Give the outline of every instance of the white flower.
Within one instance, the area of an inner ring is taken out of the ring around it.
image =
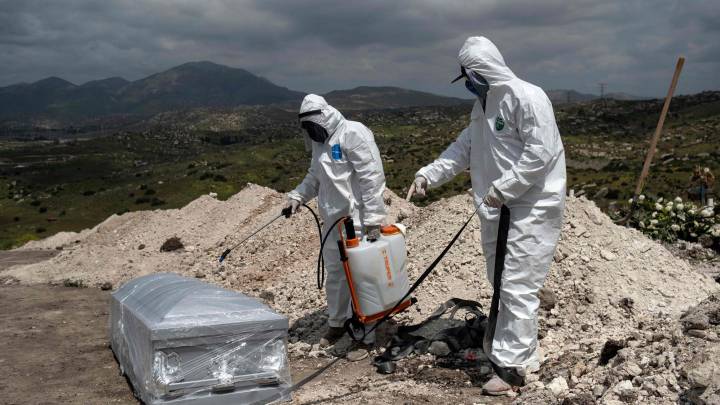
[[[658,203],[662,203],[663,199],[662,197],[658,199],[657,202]]]
[[[667,213],[672,211],[672,205],[668,205],[663,208],[663,211]]]
[[[656,219],[652,219],[650,222],[651,225],[654,225],[658,224],[658,220]]]
[[[663,207],[661,204],[657,203],[655,205],[655,209],[656,211],[660,211],[664,208]]]
[[[639,223],[639,227],[641,228],[645,228],[645,225],[643,221],[640,221]]]
[[[711,234],[715,237],[720,237],[720,224],[717,224],[711,228]]]
[[[674,201],[677,203],[682,203],[682,200],[679,196],[675,198]]]
[[[638,200],[642,202],[643,201],[645,200],[645,196],[641,194],[638,198]]]
[[[700,214],[701,216],[707,218],[712,217],[714,213],[712,208],[706,208],[702,210]]]
[[[679,211],[683,211],[684,209],[684,205],[682,203],[678,203],[675,207],[676,210]]]
[[[694,215],[696,214],[696,210],[692,208],[688,210],[688,212],[690,215]]]
[[[671,228],[673,231],[678,232],[680,230],[680,226],[677,224],[673,224],[672,223]]]
[[[675,212],[672,212],[672,210],[669,214],[670,217],[674,217],[676,216]]]
[[[690,236],[694,238],[698,236],[697,235],[696,233],[691,233]]]
[[[630,198],[628,201],[629,204],[632,204],[633,202],[633,198]]]
[[[654,218],[657,216],[657,212],[653,212],[651,215],[653,219]]]

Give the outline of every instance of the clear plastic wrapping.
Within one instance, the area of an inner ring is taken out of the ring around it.
[[[174,274],[159,273],[131,280],[111,295],[111,345],[123,372],[130,380],[137,396],[147,404],[231,404],[264,403],[277,399],[289,400],[289,394],[283,394],[291,385],[287,353],[288,320],[254,299],[239,293]]]

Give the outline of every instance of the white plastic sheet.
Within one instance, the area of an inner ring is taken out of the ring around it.
[[[111,345],[123,371],[132,383],[137,396],[147,404],[218,404],[261,403],[291,386],[287,352],[287,338],[288,320],[254,299],[239,293],[174,274],[159,273],[131,280],[111,295]]]

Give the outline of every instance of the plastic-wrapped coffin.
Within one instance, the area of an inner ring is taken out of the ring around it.
[[[147,404],[233,404],[262,403],[291,386],[287,354],[288,320],[254,299],[239,293],[171,273],[158,273],[131,280],[111,295],[111,345],[123,373],[128,376],[137,396]]]

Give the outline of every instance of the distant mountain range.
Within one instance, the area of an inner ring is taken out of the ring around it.
[[[594,100],[600,98],[600,96],[595,94],[580,93],[574,90],[558,89],[554,90],[546,90],[546,93],[552,102],[552,103],[556,105],[570,103],[582,102]],[[636,96],[620,92],[609,93],[604,96],[605,98],[619,100],[638,100],[645,99],[644,97]]]
[[[44,117],[74,119],[93,117],[112,114],[132,114],[149,115],[165,111],[201,107],[224,107],[241,105],[268,104],[300,99],[304,94],[274,84],[245,70],[220,65],[208,62],[190,62],[133,82],[120,78],[112,78],[89,82],[79,86],[56,77],[47,78],[31,84],[21,84],[0,88],[0,119],[19,119],[39,116]]]
[[[81,85],[77,85],[57,77],[51,77],[29,84],[23,83],[0,88],[0,121],[27,122],[45,119],[68,123],[111,116],[148,116],[162,112],[198,108],[229,108],[247,105],[276,105],[291,109],[295,109],[305,93],[279,86],[248,71],[208,62],[190,62],[132,82],[119,77],[91,81]],[[330,103],[341,109],[379,109],[438,105],[442,106],[468,104],[471,100],[444,96],[396,87],[373,87],[363,86],[352,89],[332,91],[324,95]],[[598,97],[571,90],[552,90],[547,92],[554,103],[587,101]],[[637,97],[623,95],[607,95],[613,98],[632,99]]]
[[[430,93],[394,87],[379,87],[362,86],[351,89],[332,91],[323,95],[330,104],[341,109],[375,109],[432,106],[442,106],[470,104],[473,100],[442,96]]]

